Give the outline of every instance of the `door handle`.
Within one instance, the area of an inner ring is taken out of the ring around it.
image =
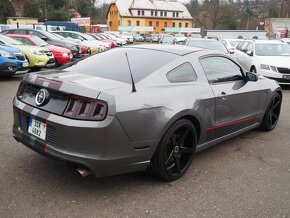
[[[225,92],[221,92],[217,97],[218,99],[225,100],[227,99],[227,94]]]

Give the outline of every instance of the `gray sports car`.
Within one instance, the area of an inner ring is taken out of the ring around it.
[[[268,131],[275,127],[279,117],[282,99],[282,90],[275,81],[245,71],[241,66],[228,56],[222,53],[190,47],[171,45],[141,45],[114,49],[104,53],[98,54],[72,64],[62,69],[31,74],[27,74],[21,83],[13,102],[14,114],[13,132],[15,139],[30,148],[49,157],[74,163],[81,174],[86,175],[92,172],[98,177],[106,176],[150,169],[152,173],[163,180],[170,181],[177,179],[183,175],[189,167],[194,153],[251,129],[258,128]]]

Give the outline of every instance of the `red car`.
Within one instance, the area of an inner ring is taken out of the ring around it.
[[[50,45],[46,42],[40,38],[36,36],[32,35],[16,34],[7,34],[7,36],[14,38],[24,43],[24,44],[37,46],[44,47],[51,51],[53,54],[55,58],[58,65],[62,65],[67,63],[71,61],[73,57],[73,56],[70,50],[62,47],[51,45]]]
[[[118,45],[115,41],[108,39],[105,38],[99,34],[95,33],[85,33],[91,36],[100,41],[107,43],[109,43],[112,49],[113,48],[118,47]]]

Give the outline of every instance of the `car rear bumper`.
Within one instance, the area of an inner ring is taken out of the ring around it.
[[[139,149],[135,149],[133,141],[131,142],[119,122],[114,116],[108,116],[105,120],[100,122],[84,121],[79,121],[48,113],[32,107],[14,99],[14,119],[13,132],[15,139],[30,148],[48,157],[64,161],[71,162],[87,167],[98,177],[107,176],[145,170],[148,166],[153,153],[152,149],[156,147],[157,141],[141,142],[145,145],[151,144],[147,148]],[[37,138],[28,132],[28,120],[32,118],[47,124],[46,140]],[[140,147],[140,142],[137,143]]]
[[[65,64],[71,61],[72,60],[72,56],[64,56],[66,57],[60,56],[55,56],[56,62],[61,65]]]

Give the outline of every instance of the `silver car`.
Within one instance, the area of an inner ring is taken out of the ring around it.
[[[30,148],[48,157],[74,163],[81,174],[86,175],[92,172],[98,177],[113,175],[149,169],[158,177],[167,181],[175,180],[182,176],[190,166],[194,153],[232,137],[255,128],[260,128],[267,131],[272,130],[278,122],[282,99],[282,90],[275,81],[247,72],[230,57],[221,52],[183,46],[165,45],[138,45],[114,49],[71,64],[62,69],[33,74],[27,74],[21,83],[13,102],[14,116],[13,132],[15,139]]]

